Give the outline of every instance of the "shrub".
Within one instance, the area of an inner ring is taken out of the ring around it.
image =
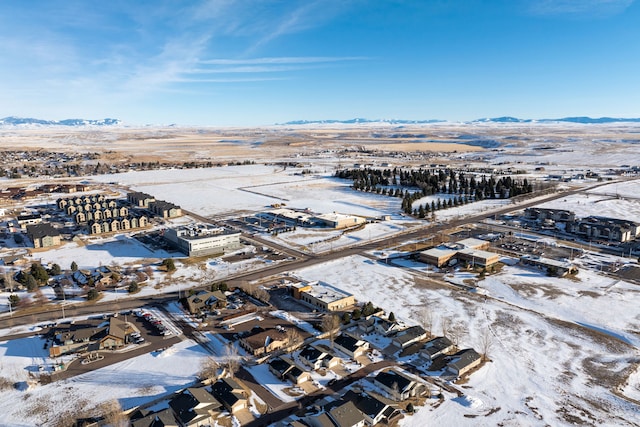
[[[176,269],[173,259],[169,258],[168,259],[164,259],[161,264],[165,267],[168,272],[175,271]]]
[[[96,289],[92,289],[88,291],[87,296],[87,300],[91,301],[97,299],[99,295],[99,293]]]
[[[139,291],[139,286],[137,282],[133,281],[129,284],[128,288],[128,292],[131,293],[135,293]]]

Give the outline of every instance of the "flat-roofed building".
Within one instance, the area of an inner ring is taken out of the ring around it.
[[[420,252],[419,257],[420,261],[428,264],[432,264],[438,267],[443,266],[453,258],[454,258],[458,251],[456,248],[452,248],[447,246],[440,246],[431,248],[424,251]]]
[[[28,225],[42,224],[42,218],[40,214],[22,214],[17,216],[17,223],[24,231]]]
[[[569,262],[534,256],[527,255],[520,257],[520,262],[524,265],[532,266],[541,269],[546,270],[547,274],[550,274],[554,276],[562,277],[568,274],[574,274],[578,272],[578,268]]]
[[[477,266],[486,267],[496,264],[500,258],[499,254],[482,250],[470,249],[464,249],[457,252],[457,258],[462,261],[465,261],[469,263],[473,266]]]
[[[365,217],[341,214],[333,212],[333,213],[318,215],[314,217],[317,221],[323,224],[327,227],[338,229],[352,227],[367,223]]]
[[[164,237],[179,250],[189,256],[201,256],[217,254],[222,254],[230,250],[237,250],[240,246],[240,237],[241,233],[224,228],[205,224],[198,224],[194,225],[187,225],[165,230]]]
[[[314,218],[309,212],[283,208],[280,208],[258,214],[257,216],[275,222],[283,222],[289,225],[312,226],[316,224]]]
[[[355,305],[355,299],[353,295],[323,282],[300,282],[292,285],[292,292],[294,297],[314,307],[323,311],[334,311],[341,310]]]
[[[458,245],[468,249],[474,249],[479,250],[488,249],[490,246],[490,242],[485,240],[474,238],[467,238],[456,242],[456,245]]]
[[[498,262],[500,258],[498,254],[484,250],[490,248],[490,242],[484,240],[473,238],[468,238],[456,242],[442,245],[420,252],[419,257],[420,261],[440,267],[444,266],[453,259],[465,261],[485,267],[490,266]]]

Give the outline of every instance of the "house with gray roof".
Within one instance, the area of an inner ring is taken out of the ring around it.
[[[402,349],[406,348],[412,344],[427,338],[427,332],[420,326],[412,326],[402,331],[397,333],[392,340],[392,343],[396,346]]]
[[[468,372],[482,363],[482,357],[473,349],[464,349],[449,357],[449,361],[447,364],[446,369],[457,377],[461,377]]]
[[[169,404],[175,414],[180,426],[185,427],[193,427],[212,424],[215,422],[215,418],[222,412],[223,406],[215,397],[204,388],[188,388],[178,395],[170,400]]]
[[[352,402],[355,406],[364,416],[367,425],[372,426],[384,421],[388,424],[400,414],[396,409],[365,392],[359,393],[349,390],[342,398],[342,400]]]
[[[364,427],[365,423],[365,417],[362,412],[361,413],[352,401],[344,401],[338,406],[334,407],[328,411],[328,415],[334,423],[336,427]]]
[[[346,354],[352,358],[355,359],[365,354],[369,348],[369,343],[363,340],[360,340],[351,336],[347,334],[342,334],[334,339],[334,346],[339,350]]]
[[[437,357],[448,353],[454,350],[455,346],[447,337],[436,337],[426,343],[423,348],[420,352],[422,356],[429,360],[433,360]]]
[[[247,392],[232,378],[227,377],[219,380],[212,385],[212,395],[231,413],[235,413],[243,409],[248,409],[248,399]]]
[[[424,390],[424,385],[411,378],[392,369],[378,373],[374,378],[374,384],[383,390],[389,398],[395,401],[403,401],[411,397],[414,397],[421,394]]]

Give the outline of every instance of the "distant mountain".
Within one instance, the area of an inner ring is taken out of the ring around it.
[[[31,118],[26,118],[10,116],[0,119],[0,126],[23,126],[27,127],[32,126],[66,126],[70,127],[83,126],[109,126],[121,124],[121,121],[117,119],[107,118],[98,120],[82,119],[67,119],[58,121],[56,120],[47,120]]]
[[[565,122],[569,123],[592,124],[614,123],[631,122],[640,122],[640,118],[613,118],[609,117],[593,118],[584,116],[580,117],[569,117],[554,119],[522,119],[506,116],[505,117],[491,118],[485,118],[472,121],[472,123],[480,123],[484,122],[493,123],[546,123]]]
[[[640,123],[640,118],[621,118],[603,117],[599,118],[583,117],[569,117],[554,119],[523,119],[507,116],[502,117],[477,119],[466,123],[560,123],[564,122],[569,123],[592,124],[620,123],[629,122]],[[413,120],[391,119],[382,119],[374,120],[362,118],[356,118],[347,120],[299,120],[282,123],[282,125],[296,125],[319,124],[358,124],[375,123],[398,124],[421,124],[438,123],[447,122],[444,120]]]
[[[353,118],[355,119],[341,120],[299,120],[283,123],[280,125],[296,125],[319,124],[353,124],[376,123],[399,124],[422,124],[444,122],[444,120],[413,120],[391,119],[377,119]]]

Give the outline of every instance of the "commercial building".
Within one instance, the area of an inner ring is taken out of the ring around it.
[[[230,250],[237,250],[240,246],[240,237],[241,233],[224,228],[205,224],[194,224],[168,229],[164,232],[165,239],[179,250],[189,256],[201,256],[225,253]]]
[[[445,265],[453,259],[464,261],[476,265],[484,267],[490,266],[498,262],[500,257],[498,254],[484,250],[490,248],[490,242],[484,240],[472,238],[467,238],[454,243],[441,245],[421,252],[418,258],[423,262],[441,267]]]
[[[333,213],[319,215],[314,218],[326,227],[334,228],[335,229],[339,229],[357,226],[366,223],[366,219],[362,217],[350,215],[346,215],[333,212]]]
[[[323,311],[334,311],[341,310],[355,305],[355,299],[353,295],[323,282],[300,282],[291,285],[293,296],[313,307]]]

